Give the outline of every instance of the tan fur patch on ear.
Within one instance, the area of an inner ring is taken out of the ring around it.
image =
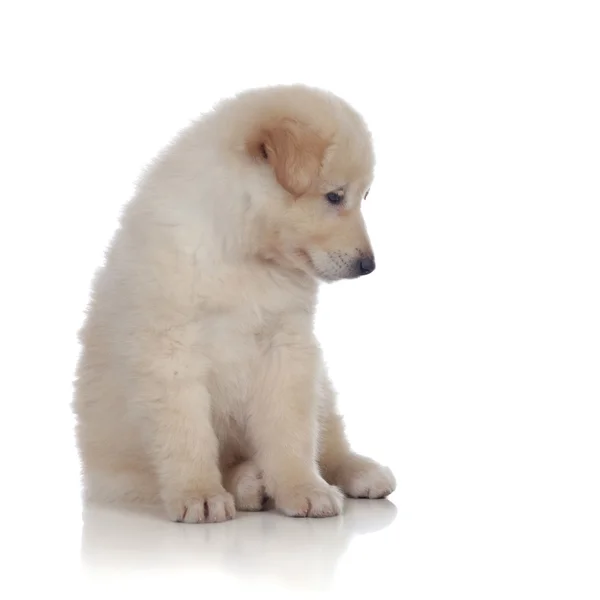
[[[290,119],[285,119],[272,126],[262,129],[259,136],[249,144],[249,150],[253,156],[266,158],[273,168],[277,179],[281,186],[293,195],[298,196],[306,193],[310,188],[319,174],[327,143],[313,131],[305,125]]]

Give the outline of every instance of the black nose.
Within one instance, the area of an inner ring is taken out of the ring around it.
[[[375,270],[375,262],[373,257],[367,257],[360,259],[359,264],[360,275],[367,275]]]

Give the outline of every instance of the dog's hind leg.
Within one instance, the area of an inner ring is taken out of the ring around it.
[[[247,460],[223,470],[223,483],[226,490],[234,496],[236,508],[241,511],[261,511],[265,506],[267,498],[262,473],[258,466],[251,460]]]
[[[369,458],[357,454],[352,451],[346,436],[342,417],[337,413],[335,393],[329,381],[325,375],[320,389],[319,438],[319,466],[321,474],[327,482],[340,488],[346,496],[357,498],[383,498],[390,494],[395,488],[396,484],[395,479],[390,469],[381,465]]]

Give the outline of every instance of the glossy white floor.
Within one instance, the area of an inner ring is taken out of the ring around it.
[[[328,591],[367,591],[374,587],[369,577],[355,577],[359,570],[374,577],[388,573],[380,583],[387,588],[398,574],[394,566],[398,556],[383,557],[377,546],[394,548],[393,539],[400,537],[401,523],[396,521],[397,509],[390,501],[370,502],[351,501],[342,517],[322,520],[290,519],[271,512],[262,514],[241,513],[235,521],[218,526],[190,527],[175,525],[165,521],[163,515],[94,508],[85,511],[83,517],[81,554],[82,564],[87,575],[109,577],[119,572],[138,575],[152,571],[170,572],[173,578],[181,574],[201,584],[204,577],[227,590],[242,589],[259,594],[280,588],[287,592]]]

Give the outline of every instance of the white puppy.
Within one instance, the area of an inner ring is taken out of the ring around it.
[[[374,161],[370,135],[361,117],[341,99],[329,93],[302,86],[283,86],[249,91],[224,102],[184,131],[150,168],[125,211],[103,267],[95,281],[88,316],[80,337],[83,349],[78,369],[74,407],[87,496],[95,500],[162,501],[171,520],[193,523],[232,519],[236,510],[260,510],[267,496],[286,515],[318,517],[340,514],[344,496],[382,498],[394,490],[395,482],[390,470],[350,450],[313,329],[318,280],[332,281],[370,273],[375,265],[360,209],[371,183]]]

